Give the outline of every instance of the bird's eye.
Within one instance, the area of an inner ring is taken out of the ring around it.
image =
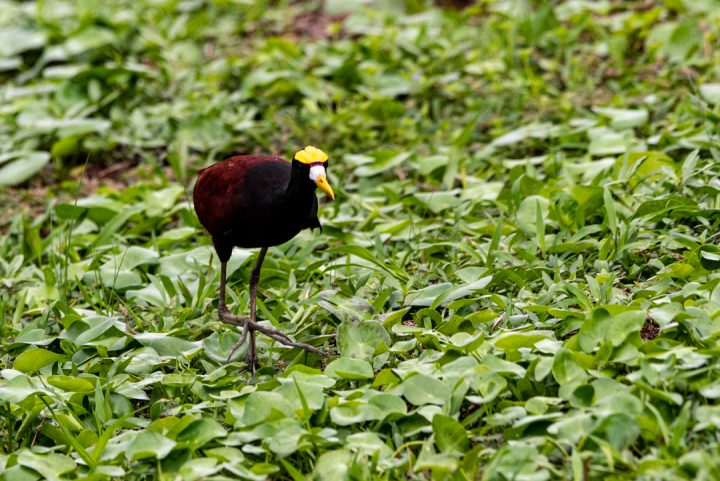
[[[324,167],[320,165],[314,165],[310,168],[309,177],[313,182],[317,182],[318,178],[322,176],[326,178],[326,172]]]

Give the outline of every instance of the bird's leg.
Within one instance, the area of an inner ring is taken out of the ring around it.
[[[231,349],[228,359],[230,359],[234,353],[245,341],[248,336],[250,337],[248,349],[246,355],[246,360],[247,368],[254,374],[257,366],[256,357],[256,351],[255,332],[257,324],[256,315],[256,302],[257,286],[259,282],[260,272],[267,251],[267,247],[262,247],[255,264],[251,272],[249,289],[250,301],[250,318],[244,318],[243,329],[241,337],[238,341]],[[222,276],[222,266],[221,268],[221,278]]]
[[[226,267],[226,262],[221,263],[219,307],[219,317],[225,323],[243,327],[242,335],[238,341],[231,349],[227,359],[230,360],[237,349],[245,342],[246,338],[250,335],[250,343],[246,356],[246,361],[250,370],[254,373],[256,366],[256,354],[255,331],[261,332],[276,341],[291,347],[296,347],[325,356],[323,351],[311,345],[294,341],[281,331],[258,324],[256,318],[256,297],[261,267],[268,249],[264,246],[260,251],[256,262],[251,272],[249,289],[250,299],[250,317],[231,315],[225,303]]]
[[[233,347],[228,357],[228,361],[237,349],[243,344],[247,336],[250,318],[243,316],[235,316],[230,313],[225,301],[226,289],[226,262],[221,262],[220,282],[219,305],[219,316],[222,321],[227,324],[243,326],[244,327],[242,335],[240,339]]]
[[[235,316],[230,313],[225,301],[226,297],[226,268],[227,262],[221,262],[220,282],[219,303],[219,316],[222,321],[227,324],[244,326],[249,318],[242,316]]]
[[[257,286],[259,282],[261,268],[267,251],[267,247],[262,247],[259,253],[255,264],[251,272],[250,279],[249,293],[250,311],[250,319],[253,324],[257,324],[256,313],[256,302]],[[254,375],[256,368],[256,346],[255,329],[251,326],[249,329],[249,335],[250,337],[248,350],[246,356],[246,364]],[[250,323],[246,323],[246,330]]]

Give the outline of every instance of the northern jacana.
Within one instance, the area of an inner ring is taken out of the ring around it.
[[[318,203],[314,190],[319,187],[334,201],[334,193],[328,182],[326,171],[328,156],[316,147],[308,146],[295,154],[291,162],[274,156],[258,155],[243,155],[231,157],[200,171],[193,192],[194,207],[200,221],[210,234],[221,264],[219,304],[219,317],[225,323],[243,327],[241,338],[231,349],[228,359],[250,337],[246,358],[247,368],[254,374],[256,367],[255,331],[259,331],[285,345],[297,347],[320,354],[324,353],[312,346],[294,341],[282,332],[258,324],[256,318],[256,297],[261,267],[269,247],[281,244],[293,238],[303,229],[321,227],[317,217]],[[250,317],[236,316],[230,313],[225,302],[226,266],[234,246],[246,248],[260,248],[257,260],[251,272],[249,288]]]

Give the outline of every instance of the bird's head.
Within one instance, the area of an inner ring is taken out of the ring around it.
[[[293,160],[293,164],[308,170],[309,179],[316,184],[316,186],[323,190],[330,198],[334,200],[334,193],[328,182],[327,177],[326,169],[328,158],[327,154],[318,148],[312,146],[308,146],[301,150],[295,153]]]

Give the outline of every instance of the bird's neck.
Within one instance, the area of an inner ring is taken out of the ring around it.
[[[307,197],[314,192],[316,187],[314,183],[308,179],[305,175],[296,175],[294,171],[291,175],[290,180],[286,189],[286,198],[291,202],[294,200],[302,199]]]

